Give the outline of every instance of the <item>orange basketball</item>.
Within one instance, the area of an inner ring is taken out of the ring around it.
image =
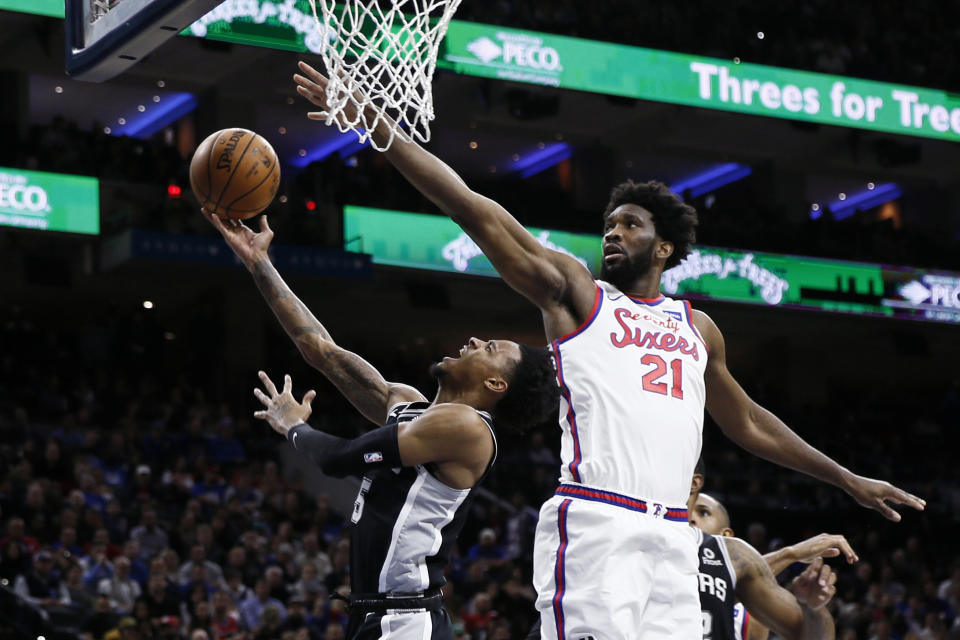
[[[269,143],[259,135],[243,128],[232,128],[218,131],[207,137],[199,146],[193,156],[190,167],[190,179],[192,191],[206,210],[223,218],[244,219],[249,218],[263,211],[274,199],[280,183],[280,169],[277,155]]]

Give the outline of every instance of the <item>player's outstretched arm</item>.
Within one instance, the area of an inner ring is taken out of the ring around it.
[[[476,243],[508,284],[543,310],[581,294],[586,311],[592,306],[595,289],[589,271],[572,258],[544,247],[508,212],[496,202],[475,192],[447,165],[416,143],[395,139],[385,155],[407,180],[463,228]],[[327,78],[302,61],[299,66],[302,73],[294,76],[299,94],[322,109],[326,108],[325,90]],[[387,123],[381,121],[372,136],[385,141],[389,136]],[[326,111],[308,113],[310,119],[327,120]]]
[[[784,547],[762,556],[775,576],[795,562],[811,563],[817,558],[823,558],[836,557],[842,554],[848,563],[853,565],[859,558],[843,535],[823,533],[798,543]]]
[[[285,374],[283,388],[280,392],[265,372],[260,371],[259,376],[264,389],[254,388],[254,394],[264,407],[253,415],[266,421],[279,433],[288,439],[294,447],[312,459],[325,474],[337,477],[363,473],[374,468],[410,467],[430,463],[456,462],[458,468],[445,470],[442,480],[455,489],[471,488],[483,474],[493,454],[494,446],[490,431],[474,409],[462,404],[442,404],[431,407],[414,420],[400,425],[380,427],[353,439],[344,439],[312,429],[306,422],[312,413],[311,403],[316,393],[308,390],[300,403],[292,396],[292,378]]]
[[[709,316],[699,311],[694,311],[694,323],[706,342],[709,353],[705,374],[706,396],[706,409],[728,437],[749,452],[782,466],[805,473],[843,489],[861,505],[878,511],[893,522],[902,518],[887,502],[904,505],[919,510],[924,510],[925,501],[886,482],[863,477],[853,473],[808,444],[772,413],[754,402],[730,374],[725,361],[725,345],[722,334]]]
[[[273,234],[265,215],[260,218],[260,233],[255,233],[240,221],[226,221],[204,211],[204,215],[221,234],[234,252],[250,272],[258,288],[275,315],[306,361],[326,376],[363,416],[379,426],[383,424],[390,406],[401,401],[418,401],[426,399],[416,389],[403,384],[387,382],[373,366],[357,355],[338,346],[325,328],[286,284],[270,260],[268,250]]]
[[[793,587],[793,593],[779,586],[765,561],[752,546],[736,538],[724,538],[736,573],[736,594],[750,613],[760,622],[786,640],[832,640],[835,636],[834,622],[825,607],[835,592],[836,575],[819,558],[799,577]]]

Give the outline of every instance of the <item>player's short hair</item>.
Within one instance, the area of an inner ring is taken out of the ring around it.
[[[519,344],[521,358],[510,377],[507,390],[492,412],[498,423],[522,432],[545,422],[558,411],[559,401],[559,391],[553,357],[549,349]]]
[[[639,183],[628,180],[612,188],[609,201],[603,215],[604,219],[615,209],[624,204],[634,204],[650,211],[658,235],[664,240],[671,242],[674,246],[674,252],[666,261],[665,268],[670,268],[676,265],[689,254],[692,245],[696,240],[695,229],[698,223],[697,211],[691,206],[684,203],[680,197],[670,191],[668,186],[661,182],[653,180]]]
[[[696,465],[694,471],[694,475],[699,475],[705,479],[705,465],[702,455],[698,458]]]

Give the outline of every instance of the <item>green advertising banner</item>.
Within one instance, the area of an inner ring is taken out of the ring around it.
[[[960,141],[960,97],[942,91],[752,64],[736,64],[730,61],[465,22],[452,24],[442,45],[438,66],[467,74],[707,108],[949,140]]]
[[[792,308],[954,323],[960,323],[960,274],[881,265],[698,246],[681,264],[664,272],[661,285],[665,294],[682,298],[706,299]]]
[[[475,243],[453,222],[446,217],[349,206],[344,206],[344,231],[345,243],[349,249],[372,255],[374,264],[415,268],[496,277],[496,271]],[[601,247],[596,236],[549,230],[530,227],[528,229],[543,246],[571,256],[592,271],[598,270],[601,258]]]
[[[454,20],[441,44],[437,67],[458,73],[756,115],[956,141],[960,141],[960,96],[937,90],[731,61]],[[321,53],[325,37],[318,29],[308,0],[227,0],[182,32],[186,35],[302,52]],[[0,0],[0,9],[63,16],[62,0]]]
[[[744,303],[772,307],[815,310],[905,319],[960,323],[960,274],[852,262],[698,246],[681,264],[663,273],[662,292],[674,297]],[[375,264],[496,277],[496,272],[477,246],[455,223],[444,217],[351,206],[344,208],[344,237],[348,249],[370,254]],[[528,228],[542,245],[575,257],[596,275],[602,262],[600,236]]]
[[[0,10],[7,10],[63,18],[65,14],[64,4],[64,0],[0,0]]]
[[[99,234],[99,188],[97,179],[86,177],[4,168],[0,168],[0,226],[6,226],[44,230],[94,234]]]

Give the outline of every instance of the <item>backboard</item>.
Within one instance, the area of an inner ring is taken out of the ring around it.
[[[76,79],[101,83],[117,75],[214,8],[224,0],[66,0],[65,7],[66,53],[66,72]]]

